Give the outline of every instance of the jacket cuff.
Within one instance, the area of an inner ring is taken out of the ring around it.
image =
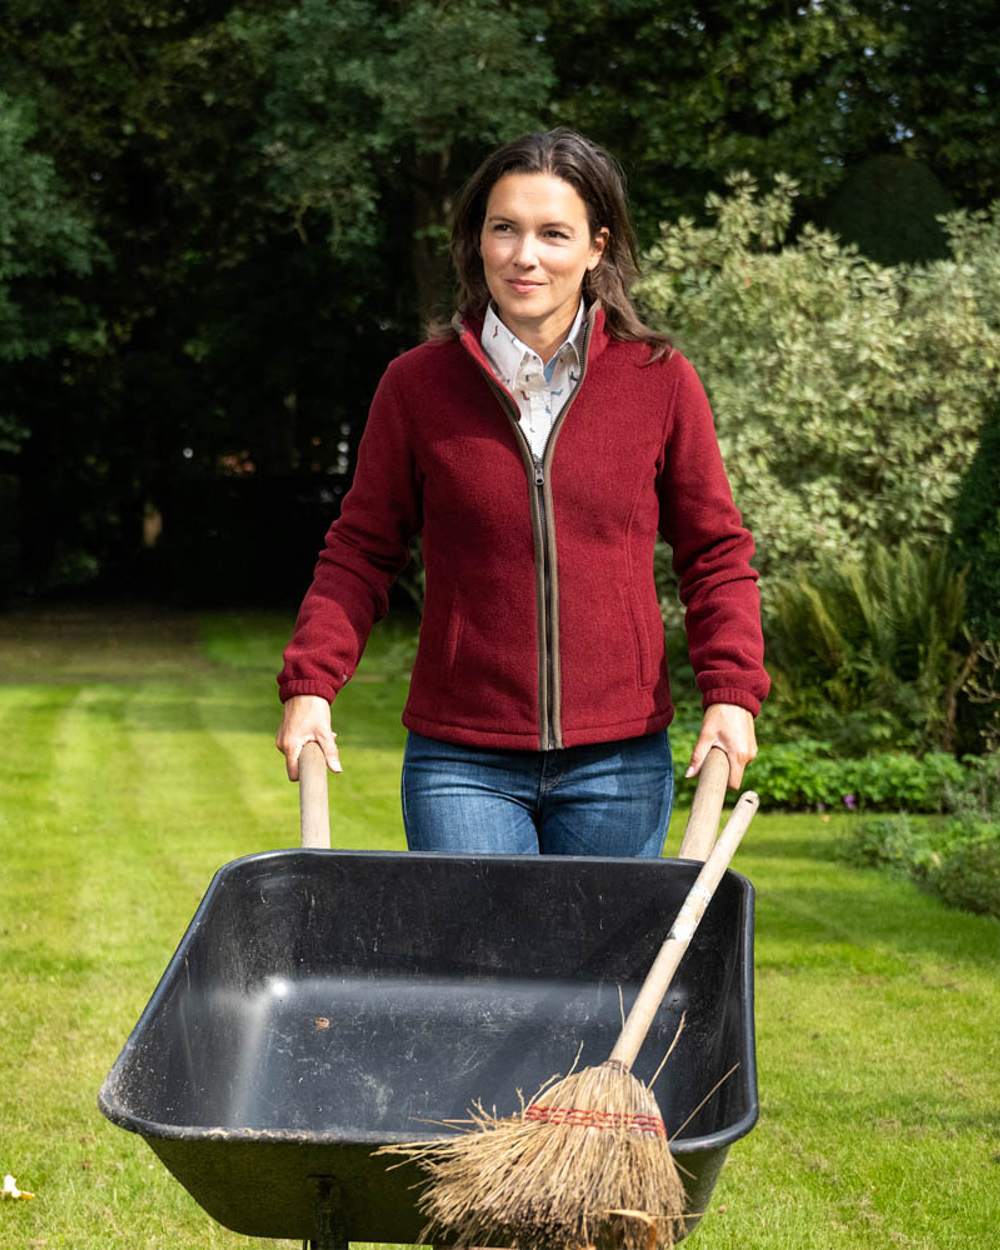
[[[313,680],[292,680],[279,684],[279,697],[282,703],[294,696],[301,695],[310,695],[322,697],[332,704],[336,696],[337,690],[331,683]]]
[[[739,688],[729,688],[719,687],[704,692],[702,701],[703,709],[707,709],[710,705],[722,703],[735,705],[746,709],[755,717],[761,712],[761,701],[747,691]]]

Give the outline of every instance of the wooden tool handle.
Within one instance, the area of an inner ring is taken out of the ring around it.
[[[321,747],[315,742],[306,742],[298,756],[301,838],[301,846],[329,849],[331,845],[327,779],[327,763]]]
[[[760,800],[754,792],[748,791],[740,797],[719,839],[691,888],[637,996],[610,1057],[631,1068],[671,982],[710,901],[757,809]]]
[[[698,782],[689,817],[678,856],[705,861],[715,840],[726,796],[729,774],[729,759],[721,747],[713,746],[704,760],[698,776]]]

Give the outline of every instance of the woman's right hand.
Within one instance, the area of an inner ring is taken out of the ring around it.
[[[276,747],[285,757],[287,773],[290,781],[299,781],[298,761],[300,752],[307,742],[315,741],[321,747],[330,770],[338,774],[342,771],[336,741],[337,735],[332,731],[330,703],[321,696],[307,695],[295,695],[284,703],[283,719],[276,737]]]

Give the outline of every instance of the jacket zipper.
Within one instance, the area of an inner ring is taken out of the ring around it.
[[[535,458],[521,427],[518,410],[488,371],[484,371],[490,386],[501,407],[511,422],[527,470],[533,483],[530,498],[532,533],[537,556],[536,573],[536,619],[539,644],[538,662],[539,723],[541,748],[547,750],[556,745],[552,709],[552,667],[550,653],[552,640],[550,602],[550,575],[544,491],[544,469],[542,463]]]
[[[550,471],[556,440],[563,424],[583,384],[587,371],[593,319],[592,315],[586,319],[581,355],[581,371],[576,385],[569,395],[550,431],[544,447],[542,461],[535,466],[535,484],[541,521],[543,550],[543,569],[546,599],[545,673],[548,690],[547,704],[548,716],[542,732],[543,749],[561,749],[563,745],[561,719],[561,670],[559,658],[558,617],[558,586],[554,522],[546,495],[546,486],[551,493]]]
[[[532,521],[539,557],[536,585],[539,646],[539,712],[541,749],[562,749],[560,696],[559,649],[556,623],[558,619],[558,595],[554,587],[555,536],[546,494],[547,476],[559,430],[586,377],[593,319],[588,315],[583,341],[580,377],[548,434],[541,460],[535,457],[521,426],[519,412],[487,369],[486,377],[503,410],[511,421],[534,485],[532,496]]]
[[[534,480],[541,535],[541,549],[542,583],[545,606],[542,669],[542,683],[544,691],[543,706],[540,710],[541,722],[541,748],[546,751],[562,746],[557,724],[556,687],[554,659],[552,573],[549,546],[549,530],[544,488],[545,484],[544,461],[533,456],[534,468]]]

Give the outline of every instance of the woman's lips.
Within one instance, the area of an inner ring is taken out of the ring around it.
[[[507,280],[508,284],[519,293],[529,293],[543,285],[542,283],[520,280]]]

